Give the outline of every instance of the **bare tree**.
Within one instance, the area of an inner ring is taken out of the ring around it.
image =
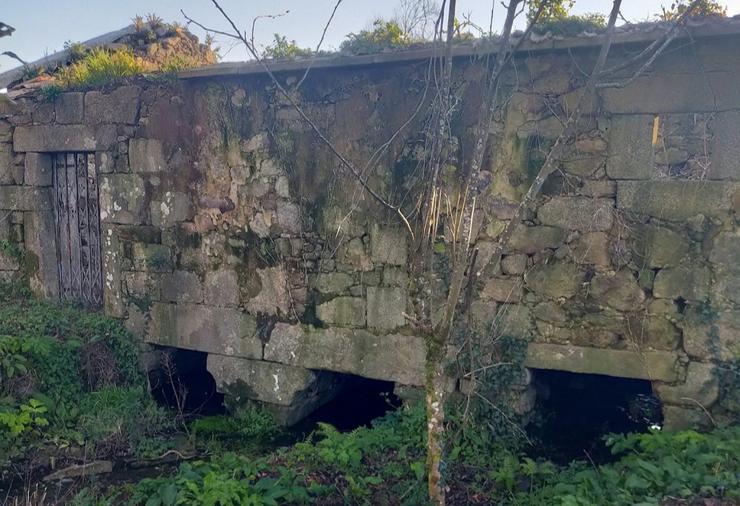
[[[438,13],[440,9],[439,4],[434,0],[401,0],[394,14],[393,19],[400,27],[403,33],[414,39],[426,40],[431,36],[434,30],[435,22]]]

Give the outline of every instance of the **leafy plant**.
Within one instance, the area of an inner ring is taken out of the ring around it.
[[[42,402],[36,399],[31,399],[26,403],[22,404],[15,410],[0,411],[0,426],[1,430],[12,438],[16,438],[26,433],[38,428],[48,426],[48,421],[43,415],[48,411]]]
[[[262,55],[266,58],[277,59],[294,59],[300,57],[312,56],[312,50],[308,48],[303,48],[297,45],[295,40],[288,41],[285,36],[275,33],[273,44],[266,46]]]
[[[699,0],[692,10],[691,17],[727,17],[727,8],[714,0]],[[686,11],[689,6],[692,2],[685,0],[673,1],[669,8],[661,7],[662,11],[659,17],[661,20],[670,21],[680,18]]]
[[[551,17],[539,20],[533,30],[534,32],[543,34],[549,32],[557,36],[575,36],[585,32],[598,33],[603,32],[606,28],[606,19],[602,14],[594,13],[589,13],[582,15],[567,15],[560,17]]]
[[[100,455],[133,451],[142,439],[169,429],[164,412],[156,406],[146,390],[145,378],[139,369],[136,345],[122,323],[97,313],[90,313],[68,306],[59,306],[28,298],[21,291],[21,298],[0,298],[0,374],[3,378],[0,385],[0,455],[15,457],[19,446],[30,456],[36,446],[46,443],[62,446],[87,443]]]
[[[511,499],[512,504],[529,505],[541,504],[574,505],[607,504],[617,506],[639,504],[661,504],[665,497],[687,499],[695,496],[740,498],[740,463],[736,457],[740,452],[740,427],[716,429],[707,435],[689,431],[672,434],[659,432],[644,434],[614,435],[607,437],[607,443],[614,455],[622,457],[615,462],[595,468],[583,463],[574,463],[558,473],[542,472],[538,469],[551,463],[533,463],[534,471],[529,474],[535,479],[528,493],[518,493]]]
[[[376,19],[373,23],[373,30],[363,30],[358,33],[351,33],[347,35],[347,39],[341,43],[340,48],[342,52],[353,54],[363,54],[376,53],[388,49],[394,49],[409,45],[411,41],[397,22],[380,19]]]
[[[219,506],[261,505],[270,506],[280,504],[307,504],[310,499],[308,491],[294,472],[282,467],[273,470],[265,461],[257,461],[230,453],[208,462],[183,463],[175,477],[144,480],[138,484],[130,500],[131,505],[166,506],[185,504]]]

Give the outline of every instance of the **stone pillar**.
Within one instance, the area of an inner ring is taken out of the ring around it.
[[[26,247],[27,263],[30,287],[37,296],[55,300],[59,298],[59,277],[55,225],[55,220],[53,211],[49,209],[24,212],[24,240]]]

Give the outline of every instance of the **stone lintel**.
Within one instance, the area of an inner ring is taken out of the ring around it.
[[[152,305],[150,329],[144,341],[153,344],[181,348],[216,354],[256,359],[262,358],[262,343],[258,337],[256,319],[237,308],[229,308],[183,303],[176,304],[156,303]]]
[[[648,351],[642,352],[542,343],[531,343],[528,348],[528,352],[525,365],[531,368],[557,370],[579,373],[608,375],[609,376],[650,380],[655,381],[676,382],[679,377],[679,370],[677,364],[678,355],[674,352],[656,351]]]
[[[13,150],[17,152],[47,152],[70,151],[94,151],[107,150],[117,141],[117,134],[115,125],[101,125],[97,126],[83,125],[36,125],[32,126],[19,126],[15,128],[13,138]]]
[[[419,337],[399,334],[375,335],[363,330],[332,328],[316,328],[311,326],[277,323],[265,347],[264,354],[265,360],[314,369],[318,369],[353,374],[369,378],[391,381],[407,385],[424,385],[425,347],[423,339]]]

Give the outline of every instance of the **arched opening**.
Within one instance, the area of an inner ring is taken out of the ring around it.
[[[332,400],[325,404],[294,426],[295,431],[307,433],[314,429],[319,422],[331,424],[341,431],[349,431],[362,426],[369,426],[374,419],[381,417],[389,411],[396,409],[401,405],[400,399],[393,393],[394,387],[394,382],[371,379],[349,374],[341,374],[340,390]]]
[[[602,439],[606,434],[614,433],[647,432],[651,426],[662,424],[662,415],[659,400],[653,395],[650,381],[593,374],[585,374],[560,371],[533,369],[534,384],[537,391],[536,417],[529,430],[538,442],[532,453],[563,464],[574,459],[588,459],[595,462],[608,461],[612,455]]]
[[[216,390],[216,382],[206,366],[207,358],[207,353],[196,351],[173,348],[163,348],[160,352],[158,366],[148,372],[151,393],[157,402],[176,411],[179,416],[188,419],[198,416],[221,414],[225,413],[224,396]]]

